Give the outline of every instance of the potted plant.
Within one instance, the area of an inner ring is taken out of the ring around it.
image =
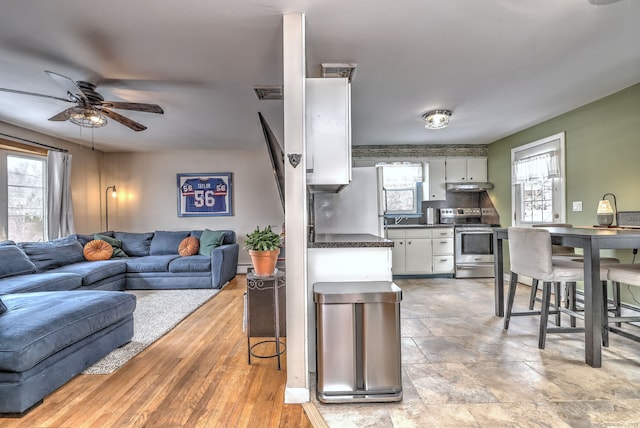
[[[273,231],[270,225],[262,229],[258,225],[254,231],[248,234],[244,245],[244,249],[249,252],[254,268],[254,273],[258,276],[270,276],[274,274],[278,256],[280,252],[281,240],[280,235]]]

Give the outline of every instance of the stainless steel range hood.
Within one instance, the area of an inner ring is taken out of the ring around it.
[[[492,183],[486,182],[464,182],[462,183],[447,183],[447,191],[458,192],[478,192],[485,191],[494,187]]]

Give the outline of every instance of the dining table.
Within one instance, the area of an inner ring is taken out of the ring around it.
[[[585,362],[592,367],[599,368],[602,364],[602,344],[603,314],[604,297],[603,288],[600,284],[600,249],[640,249],[640,229],[588,227],[551,227],[543,227],[550,232],[552,244],[582,249],[584,258],[584,306]],[[508,239],[508,228],[495,228],[493,239],[494,248],[495,298],[495,314],[500,317],[504,317],[504,241]]]

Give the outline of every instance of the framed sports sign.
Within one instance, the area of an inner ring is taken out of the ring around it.
[[[183,217],[206,216],[229,216],[233,215],[232,198],[232,173],[195,173],[177,174],[177,175],[178,216]]]

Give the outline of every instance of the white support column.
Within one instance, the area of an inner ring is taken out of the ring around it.
[[[308,365],[307,305],[307,211],[305,129],[305,19],[304,14],[283,15],[283,70],[285,179],[286,266],[286,292],[287,348],[286,352],[287,364],[287,379],[285,398],[286,403],[306,403],[310,400]],[[302,156],[300,164],[295,168],[291,164],[288,157],[294,153]]]

